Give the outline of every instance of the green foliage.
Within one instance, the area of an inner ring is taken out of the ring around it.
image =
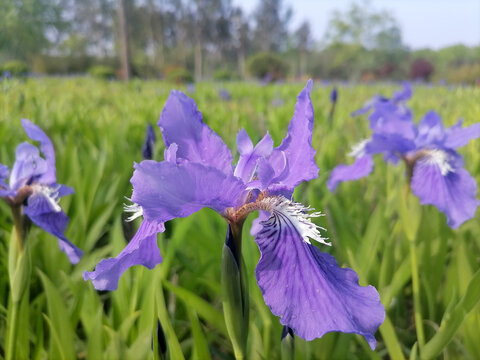
[[[238,74],[237,74],[233,71],[226,69],[218,69],[220,70],[216,70],[213,76],[213,79],[217,81],[227,81],[238,80]]]
[[[123,203],[131,194],[132,163],[140,161],[146,123],[157,119],[173,85],[161,81],[107,82],[90,78],[11,81],[0,86],[0,133],[4,135],[0,149],[0,163],[12,165],[16,146],[27,139],[20,125],[20,118],[29,118],[43,128],[55,145],[58,181],[73,187],[76,194],[61,199],[60,204],[71,219],[65,235],[86,253],[78,265],[72,266],[59,250],[57,240],[33,225],[28,240],[32,262],[31,286],[19,310],[18,358],[153,359],[152,342],[158,317],[164,330],[170,359],[232,359],[233,351],[222,312],[221,259],[227,225],[221,217],[209,209],[167,223],[168,231],[160,235],[158,239],[164,261],[152,271],[139,266],[125,271],[115,292],[98,292],[81,278],[83,271],[90,271],[100,259],[117,255],[132,237],[139,223],[125,223],[122,219]],[[378,348],[372,353],[362,336],[332,333],[308,343],[295,336],[295,359],[404,359],[409,357],[416,341],[409,246],[405,232],[416,239],[420,300],[425,336],[423,358],[480,359],[478,336],[480,329],[479,281],[480,227],[477,216],[454,231],[447,227],[445,216],[432,206],[421,206],[413,195],[408,203],[401,203],[405,184],[403,166],[387,166],[378,158],[374,171],[368,178],[340,185],[334,194],[327,192],[325,182],[333,166],[349,161],[346,155],[351,145],[368,136],[368,120],[349,116],[375,93],[390,95],[397,88],[383,85],[341,87],[335,122],[328,124],[329,88],[316,86],[312,93],[315,115],[313,142],[320,171],[319,178],[300,186],[294,194],[295,199],[326,213],[315,221],[324,228],[334,246],[320,250],[333,253],[340,265],[358,271],[361,285],[373,284],[378,289],[388,317],[377,334]],[[303,84],[286,84],[262,87],[251,83],[228,83],[233,101],[219,101],[215,84],[197,83],[194,97],[206,123],[223,138],[230,148],[235,149],[235,134],[244,127],[256,143],[268,129],[277,146],[281,141],[294,111],[295,99]],[[258,248],[248,231],[254,216],[244,226],[242,248],[250,297],[250,322],[246,359],[281,359],[280,337],[282,328],[265,304],[254,275],[259,256]],[[462,87],[452,89],[415,86],[411,106],[417,119],[431,108],[437,110],[449,126],[463,116],[466,126],[478,120],[480,113],[480,88]],[[5,354],[6,323],[9,316],[8,247],[12,226],[8,205],[0,201],[0,354]],[[474,142],[459,150],[477,183],[480,179],[480,155]],[[164,147],[160,140],[155,147],[155,159],[161,161]],[[273,107],[269,104],[276,96],[285,99],[285,106]]]
[[[249,71],[251,75],[259,79],[262,79],[268,75],[273,79],[282,79],[286,77],[288,69],[287,63],[278,55],[274,53],[268,52],[264,52],[253,55],[249,58],[247,62]]]
[[[95,78],[104,79],[111,79],[115,78],[115,70],[112,68],[108,66],[104,65],[94,65],[88,69],[88,74],[93,77]]]
[[[453,83],[474,84],[478,84],[480,80],[480,63],[475,64],[466,64],[459,67],[453,67],[448,70],[446,78],[449,82]]]
[[[13,76],[22,76],[27,74],[29,70],[27,64],[22,61],[10,61],[3,64],[0,68],[0,73],[4,72],[8,72]]]
[[[165,76],[168,81],[173,82],[178,84],[191,83],[194,81],[193,75],[187,69],[180,67],[168,67],[165,71]]]

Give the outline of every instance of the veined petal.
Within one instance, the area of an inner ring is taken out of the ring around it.
[[[365,155],[356,159],[352,165],[339,165],[333,169],[327,182],[327,187],[332,193],[336,188],[340,182],[348,181],[353,180],[357,180],[368,175],[372,172],[374,164],[371,155]]]
[[[165,222],[176,217],[185,217],[205,207],[209,207],[221,214],[228,207],[236,206],[245,187],[242,181],[231,174],[227,175],[215,168],[195,163],[186,162],[178,165],[170,162],[156,162],[147,160],[135,165],[135,171],[131,180],[133,187],[132,201],[142,207],[145,218],[150,221],[155,220],[159,222]]]
[[[333,256],[321,252],[314,246],[306,242],[301,223],[283,210],[277,207],[268,220],[262,223],[263,227],[255,239],[262,255],[256,269],[256,278],[266,303],[274,314],[280,317],[280,323],[291,328],[301,339],[310,340],[320,337],[329,332],[336,331],[359,334],[365,337],[372,349],[376,344],[374,334],[384,319],[385,313],[377,292],[373,286],[361,287],[358,283],[358,275],[350,269],[339,268]]]
[[[313,84],[312,80],[309,80],[306,86],[298,96],[294,115],[289,125],[287,135],[279,146],[273,150],[271,157],[276,159],[280,159],[279,154],[283,152],[286,158],[288,169],[283,176],[274,178],[275,185],[293,189],[301,182],[317,178],[319,169],[315,162],[314,157],[316,153],[312,146],[312,140],[314,117],[314,113],[310,95]],[[270,165],[276,170],[278,169],[272,164]]]
[[[92,280],[94,287],[98,290],[113,290],[117,289],[119,280],[122,274],[130,267],[136,265],[142,265],[152,270],[162,259],[157,243],[157,234],[165,230],[163,223],[152,221],[143,220],[137,232],[122,252],[114,258],[103,259],[97,265],[94,271],[90,272],[84,272],[83,276],[85,281]]]
[[[37,125],[33,124],[30,120],[26,119],[22,119],[21,121],[25,131],[31,140],[40,141],[40,148],[45,157],[47,164],[47,168],[44,174],[42,174],[38,181],[43,184],[51,184],[57,181],[56,180],[55,155],[53,144],[49,138]]]
[[[75,264],[78,263],[82,255],[82,251],[68,240],[64,234],[68,223],[69,219],[57,203],[58,194],[58,190],[42,185],[33,185],[34,190],[32,194],[28,197],[27,204],[24,208],[24,212],[31,220],[35,224],[56,237],[57,237],[60,249],[66,253],[71,263]]]
[[[414,166],[411,187],[414,194],[419,197],[421,204],[430,204],[436,207],[447,216],[447,224],[452,228],[457,228],[465,221],[474,216],[479,203],[475,197],[476,193],[476,184],[475,180],[462,166],[458,154],[441,150],[432,150],[425,156],[419,159]]]
[[[462,121],[460,120],[455,125],[451,127],[446,129],[446,137],[444,145],[446,148],[455,149],[467,145],[470,140],[480,137],[480,123],[478,123],[462,128]]]
[[[192,162],[216,168],[226,174],[230,174],[232,170],[231,164],[233,159],[230,151],[218,134],[217,134],[203,122],[202,115],[198,110],[194,100],[190,98],[180,91],[172,91],[169,96],[160,117],[158,124],[161,130],[166,147],[173,143],[178,144],[177,157]]]

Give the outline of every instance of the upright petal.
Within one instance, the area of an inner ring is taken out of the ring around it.
[[[271,217],[262,224],[263,228],[257,235],[256,239],[261,255],[256,271],[256,278],[266,303],[274,314],[280,318],[280,323],[291,328],[300,337],[308,341],[320,337],[329,332],[336,331],[359,334],[365,337],[373,350],[376,344],[374,334],[384,319],[385,312],[375,288],[371,286],[361,287],[358,283],[358,275],[351,269],[339,268],[333,256],[320,252],[318,248],[305,242],[301,222],[282,211],[273,211]]]
[[[240,178],[245,182],[251,181],[257,165],[257,161],[261,158],[269,156],[273,149],[273,141],[271,137],[268,133],[261,139],[255,147],[254,147],[246,131],[242,129],[237,136],[237,147],[240,154],[239,160],[234,171],[234,175]]]
[[[457,154],[440,150],[433,150],[427,155],[418,160],[414,166],[411,187],[414,194],[419,197],[421,204],[430,204],[435,206],[447,216],[447,224],[452,228],[457,228],[465,221],[474,216],[479,203],[475,197],[476,193],[476,183],[474,178],[462,167]]]
[[[163,223],[152,221],[143,220],[136,234],[121,253],[114,258],[104,259],[99,262],[94,271],[90,272],[84,272],[83,276],[85,281],[92,280],[94,287],[98,290],[113,290],[117,289],[119,279],[124,272],[130,267],[136,265],[142,265],[152,270],[162,259],[157,243],[157,234],[165,230]]]
[[[154,148],[156,140],[156,138],[154,130],[151,124],[149,122],[147,125],[147,132],[146,137],[144,143],[142,147],[142,154],[144,159],[151,159],[153,158]]]
[[[11,171],[9,183],[12,190],[17,190],[24,185],[32,183],[34,180],[38,182],[40,177],[47,172],[48,168],[47,161],[40,157],[38,148],[28,143],[25,142],[18,145],[16,149],[16,159]]]
[[[185,163],[177,165],[170,162],[157,162],[148,160],[135,165],[135,171],[131,180],[133,187],[132,201],[142,207],[145,218],[150,221],[165,222],[174,218],[188,216],[204,207],[209,207],[216,211],[221,213],[228,207],[239,205],[238,201],[245,187],[242,181],[231,174],[227,175],[215,168],[195,163]]]
[[[392,101],[395,103],[405,102],[407,100],[411,98],[413,92],[411,86],[410,82],[406,81],[402,83],[402,88],[401,90],[394,93],[392,97]]]
[[[22,119],[21,121],[25,131],[32,140],[40,142],[40,148],[45,157],[48,166],[46,172],[42,174],[38,181],[43,184],[53,184],[56,180],[55,154],[53,145],[49,138],[37,125],[33,124],[30,120]]]
[[[463,146],[467,145],[470,140],[480,137],[480,123],[478,123],[462,128],[462,121],[460,120],[453,126],[446,129],[446,137],[444,145],[447,148],[452,149],[456,149]]]
[[[314,119],[314,111],[310,95],[313,83],[310,79],[306,86],[298,96],[294,115],[289,125],[287,135],[283,140],[279,147],[274,149],[271,156],[272,159],[281,159],[280,154],[283,152],[287,162],[288,170],[281,176],[274,179],[275,185],[286,187],[292,189],[303,181],[307,181],[317,177],[319,169],[315,162],[314,157],[316,153],[312,146],[312,139]],[[278,166],[270,164],[276,171]]]
[[[178,144],[177,158],[185,159],[189,161],[216,168],[226,174],[232,173],[232,156],[230,151],[219,136],[203,122],[202,115],[198,110],[194,100],[190,98],[180,91],[172,91],[161,114],[158,124],[161,130],[166,147],[173,143]]]
[[[370,123],[370,127],[374,133],[383,134],[397,134],[409,139],[414,139],[416,134],[416,129],[413,120],[413,115],[410,109],[397,106],[392,101],[388,101],[384,102],[380,102],[376,103],[374,111],[372,113],[369,117]]]
[[[34,188],[34,192],[28,197],[27,204],[24,208],[24,212],[31,220],[35,224],[56,237],[57,237],[60,249],[66,253],[71,263],[75,264],[78,263],[82,255],[82,251],[68,240],[64,234],[68,223],[69,219],[56,202],[57,193],[55,191],[44,186],[36,185]]]
[[[434,111],[430,111],[424,115],[418,126],[418,133],[415,141],[418,147],[427,147],[432,145],[437,147],[442,146],[445,140],[445,130],[443,126],[442,121],[439,115]]]
[[[5,180],[7,179],[9,174],[9,170],[7,166],[2,164],[0,164],[0,197],[6,196],[7,192],[9,192],[9,187],[6,183]]]
[[[356,159],[352,165],[339,165],[333,169],[327,182],[327,187],[332,193],[336,188],[340,182],[350,181],[353,180],[357,180],[368,175],[372,172],[374,164],[371,155],[365,155]]]

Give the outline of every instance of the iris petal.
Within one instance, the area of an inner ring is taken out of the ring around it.
[[[56,202],[56,198],[57,194],[51,192],[46,188],[40,189],[38,188],[28,197],[27,204],[24,208],[24,212],[31,220],[35,224],[56,237],[57,237],[60,249],[66,253],[71,263],[75,264],[78,263],[82,255],[82,251],[68,240],[64,234],[69,220],[67,216],[61,209]]]
[[[90,272],[84,272],[83,276],[85,280],[92,280],[94,287],[98,290],[113,290],[117,289],[119,280],[122,274],[130,267],[136,265],[142,265],[152,270],[162,259],[157,243],[157,234],[165,230],[163,223],[155,222],[149,222],[144,219],[137,232],[122,252],[115,258],[104,259],[99,262],[94,271]]]
[[[278,212],[272,214],[268,221],[263,222],[263,228],[257,235],[256,239],[261,255],[256,271],[256,278],[266,303],[274,314],[280,317],[281,324],[290,327],[301,339],[310,340],[320,337],[329,332],[336,331],[359,334],[365,337],[373,350],[376,344],[374,334],[384,319],[385,312],[375,288],[371,286],[361,287],[358,283],[358,276],[353,270],[339,267],[334,257],[303,241],[301,233],[288,216]]]
[[[371,155],[364,155],[364,156],[357,158],[352,165],[339,165],[333,169],[327,182],[327,187],[332,193],[336,188],[340,182],[348,181],[353,180],[357,180],[368,175],[372,172],[374,164]]]
[[[196,163],[185,163],[176,165],[170,162],[157,162],[147,160],[135,165],[135,171],[131,180],[133,187],[132,201],[142,207],[144,216],[148,220],[155,220],[159,222],[165,222],[176,217],[185,217],[205,207],[209,207],[216,211],[221,213],[228,207],[238,205],[239,198],[245,189],[243,182],[231,174],[227,176],[217,169]]]
[[[309,80],[306,86],[298,96],[294,115],[290,122],[287,135],[283,140],[279,147],[275,148],[271,154],[272,159],[281,159],[280,153],[283,152],[286,158],[288,166],[288,170],[284,176],[275,178],[275,183],[273,187],[284,187],[292,189],[303,181],[307,181],[317,177],[319,169],[315,162],[314,156],[316,152],[312,146],[312,141],[314,117],[313,107],[310,96],[313,84],[312,80]],[[271,164],[272,168],[277,169],[277,167]]]
[[[460,162],[455,159],[455,154],[451,154],[438,150],[431,156],[426,156],[418,160],[414,166],[411,187],[414,194],[420,198],[421,204],[430,204],[436,207],[447,216],[447,224],[452,228],[457,228],[465,221],[474,216],[479,203],[475,197],[476,193],[476,183],[474,178],[461,166]],[[441,153],[445,155],[440,157]]]
[[[230,151],[218,134],[217,134],[203,122],[202,115],[198,110],[194,100],[190,98],[180,91],[172,91],[169,96],[160,117],[158,124],[161,130],[166,147],[173,143],[178,144],[177,158],[183,159],[193,162],[216,168],[226,174],[230,174],[232,170],[231,164],[233,159]]]
[[[36,125],[27,119],[22,119],[21,121],[25,131],[32,140],[40,142],[40,148],[45,157],[47,164],[47,168],[44,174],[42,174],[38,181],[43,184],[53,184],[56,180],[55,157],[54,147],[52,143],[48,136]]]
[[[480,137],[480,123],[474,124],[464,128],[462,128],[462,121],[460,121],[452,127],[446,129],[447,136],[446,134],[445,144],[444,144],[446,148],[455,149],[467,145],[470,140]]]

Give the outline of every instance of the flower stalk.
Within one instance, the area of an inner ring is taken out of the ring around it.
[[[246,358],[246,346],[248,334],[249,318],[249,302],[248,285],[246,281],[246,277],[245,268],[241,254],[241,245],[243,221],[239,223],[232,223],[228,225],[227,235],[222,254],[222,269],[221,278],[223,298],[223,310],[228,333],[232,343],[236,360]]]

